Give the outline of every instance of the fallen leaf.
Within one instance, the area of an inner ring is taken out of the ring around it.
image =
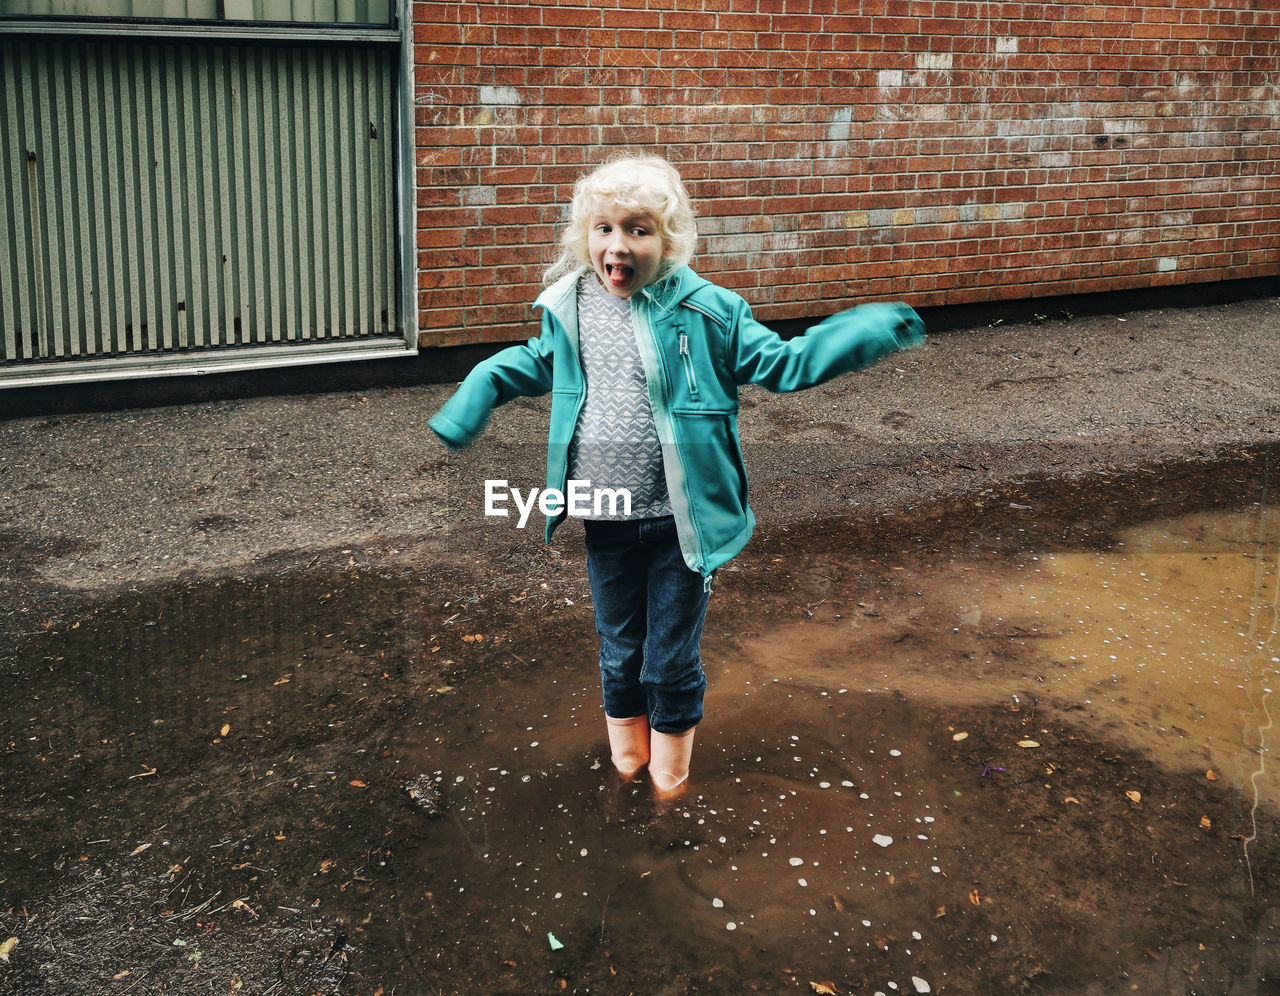
[[[1017,743],[1018,748],[1031,749],[1038,748],[1041,746],[1038,742],[1031,740],[1022,740]]]
[[[1207,815],[1203,815],[1200,819],[1199,824],[1202,829],[1208,830],[1212,828],[1212,820]]]
[[[1070,796],[1064,799],[1064,804],[1072,804],[1081,805],[1080,800],[1074,797]]]
[[[230,733],[231,729],[230,724],[225,724],[221,727],[220,734],[221,736],[226,737]]]
[[[1219,776],[1211,769],[1206,771],[1205,779],[1212,781],[1217,781]]]
[[[335,867],[337,863],[335,859],[324,859],[319,866],[319,870],[323,873],[327,873]]]
[[[132,974],[132,970],[126,969],[113,975],[113,981],[118,981]]]
[[[233,908],[244,910],[256,918],[260,915],[248,905],[249,904],[242,899],[236,899],[232,904]]]
[[[843,912],[845,909],[845,905],[838,896],[832,894],[831,898],[834,909],[838,912]]]
[[[10,937],[0,945],[0,959],[8,964],[11,954],[18,944],[18,938],[14,937]]]
[[[285,684],[291,681],[291,676],[283,676],[275,681],[273,685],[277,686]]]
[[[149,842],[140,845],[133,850],[130,854],[131,857],[141,854],[153,845]]]
[[[351,780],[348,784],[352,787],[363,788],[367,787],[366,783],[360,780],[356,779],[357,780]]]
[[[1135,804],[1139,804],[1142,798],[1141,793],[1135,790],[1128,790],[1125,794],[1130,801]]]
[[[840,996],[832,983],[816,982],[810,981],[810,986],[813,991],[824,996]]]
[[[978,890],[975,887],[969,894],[968,899],[972,906],[979,907],[981,904],[981,898]]]
[[[967,732],[959,732],[954,734],[952,739],[956,742],[961,742],[967,739],[969,735]]]
[[[947,909],[945,905],[939,907],[935,913],[934,919],[939,919],[945,917],[947,914]]]

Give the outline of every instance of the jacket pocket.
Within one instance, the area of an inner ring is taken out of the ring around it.
[[[731,410],[717,410],[678,408],[672,410],[687,488],[692,504],[691,511],[710,548],[715,548],[742,530],[747,510],[747,479],[737,434],[736,413]]]

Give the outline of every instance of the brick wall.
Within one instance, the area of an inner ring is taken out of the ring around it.
[[[694,268],[745,296],[763,320],[825,315],[867,298],[900,298],[920,307],[1280,274],[1280,5],[1249,0],[1129,0],[1117,3],[1017,3],[922,0],[629,0],[593,2],[414,3],[419,299],[424,346],[524,338],[534,331],[530,310],[571,184],[586,167],[618,149],[656,151],[678,165],[695,200],[701,237]]]

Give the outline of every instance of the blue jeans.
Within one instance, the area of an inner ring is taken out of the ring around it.
[[[701,721],[706,680],[701,664],[699,647],[709,595],[701,575],[685,566],[672,517],[656,519],[613,521],[584,520],[588,571],[594,602],[595,622],[600,641],[599,661],[606,715],[620,720],[647,714],[651,729],[670,734],[682,733]]]

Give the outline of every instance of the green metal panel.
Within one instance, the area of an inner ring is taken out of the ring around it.
[[[148,18],[288,22],[303,24],[332,23],[386,25],[391,24],[392,0],[0,0],[0,15],[41,17],[114,18]]]
[[[397,334],[393,99],[395,50],[378,46],[202,45],[31,37],[0,42],[0,182],[7,193],[0,218],[0,368],[55,359],[146,355],[310,342],[341,343]]]

